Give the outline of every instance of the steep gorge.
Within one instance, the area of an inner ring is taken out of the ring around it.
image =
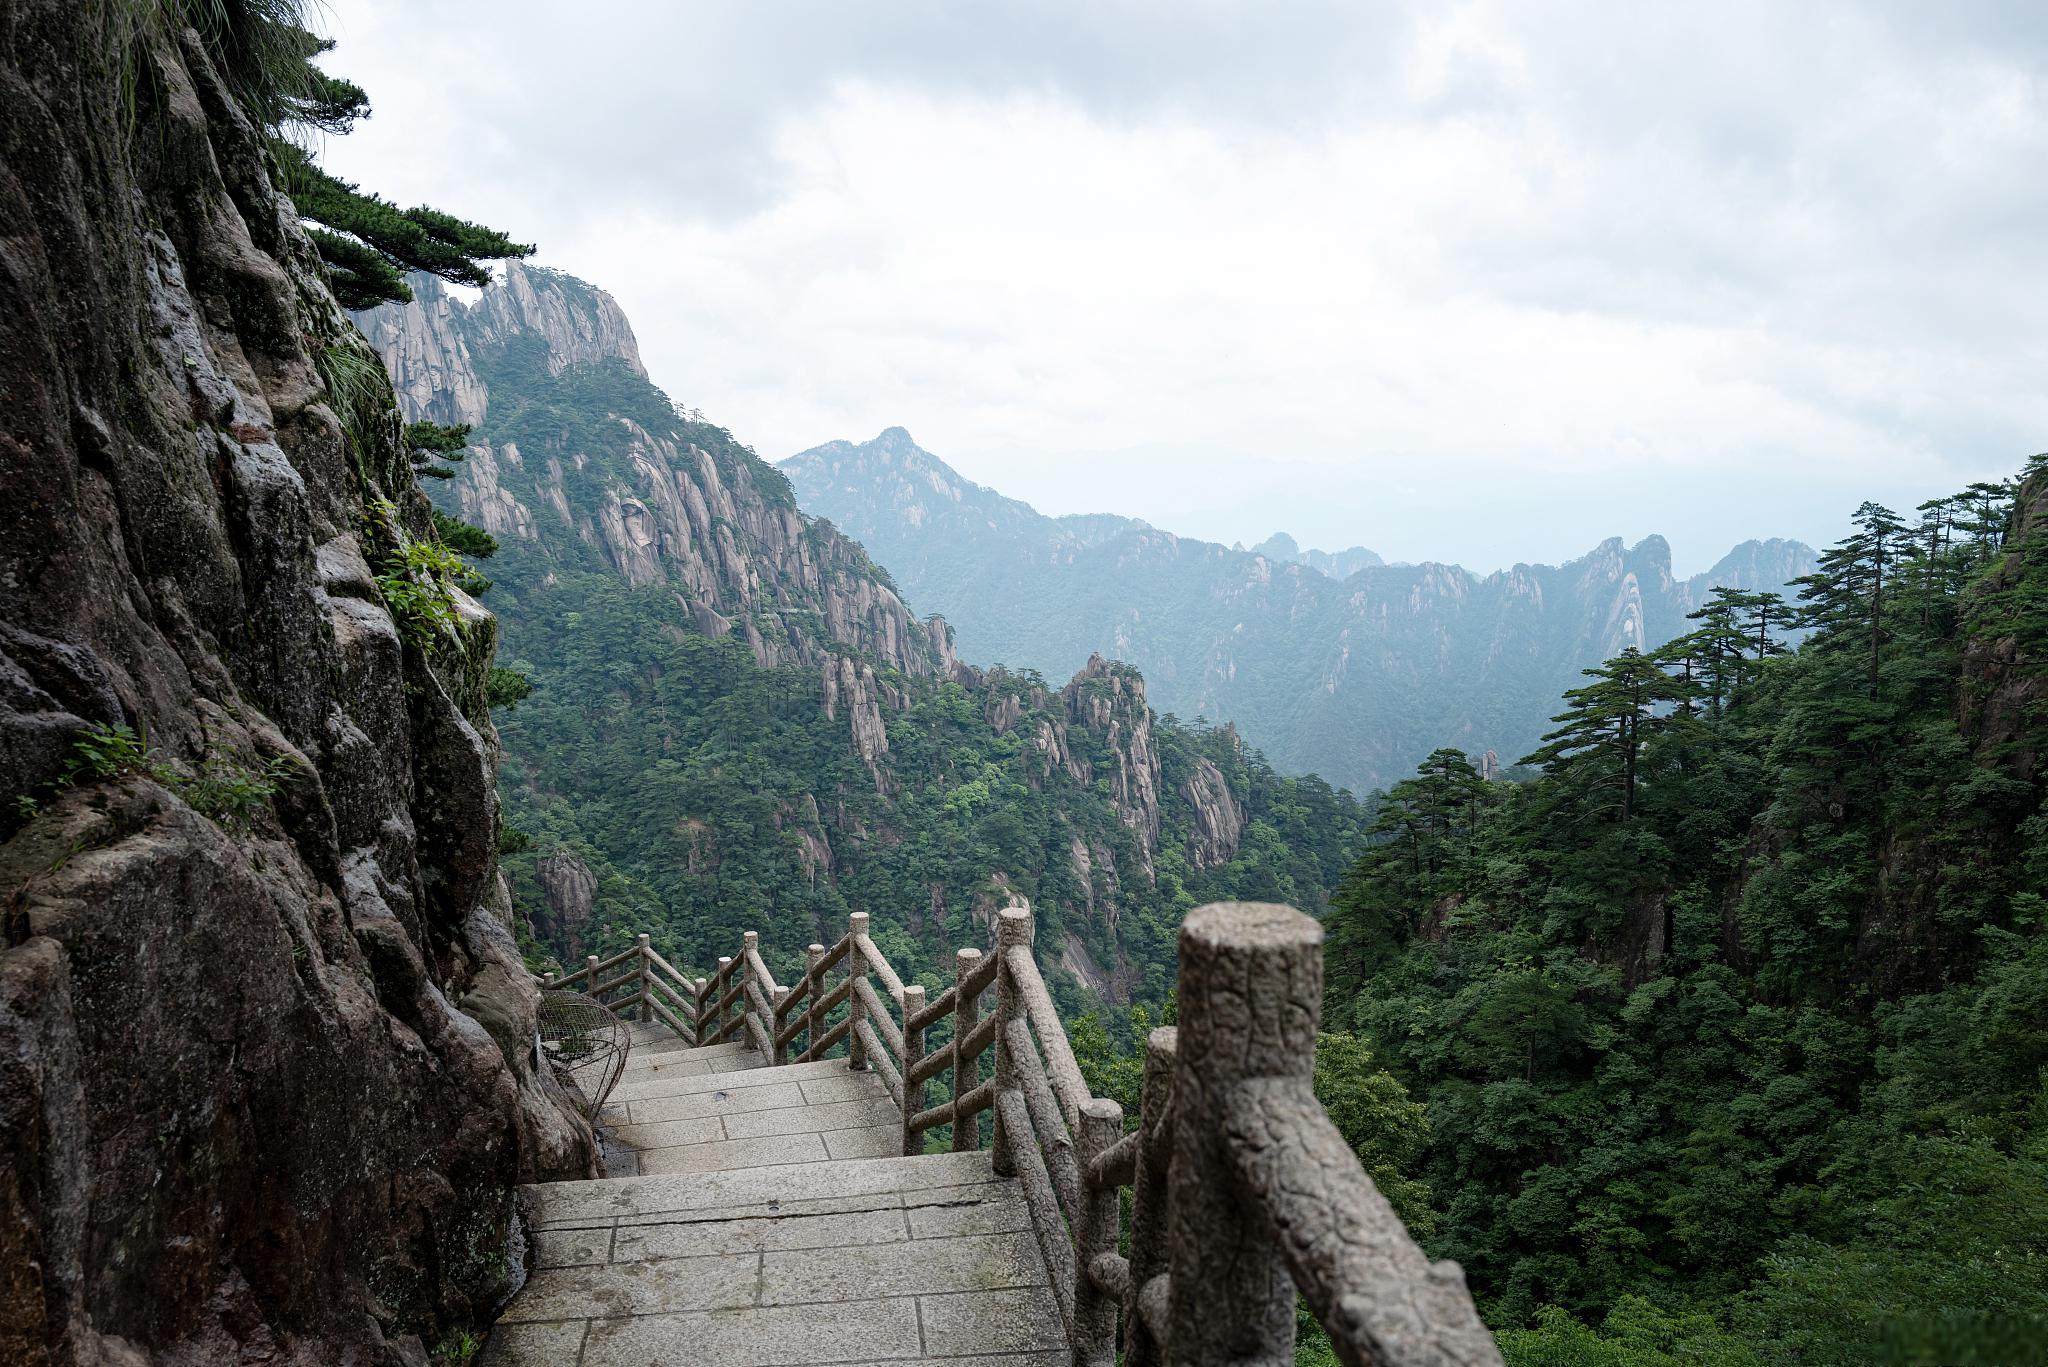
[[[488,598],[504,622],[506,655],[533,678],[534,695],[500,718],[507,741],[504,794],[524,848],[506,864],[555,955],[581,954],[646,928],[673,959],[705,965],[744,929],[759,929],[770,957],[793,964],[808,941],[835,939],[849,910],[868,910],[897,961],[930,970],[984,935],[987,919],[1013,894],[1034,898],[1073,1005],[1164,997],[1178,916],[1207,896],[1267,894],[1319,908],[1343,868],[1360,822],[1357,807],[1316,780],[1283,781],[1233,733],[1159,726],[1137,671],[1095,657],[1063,688],[1028,672],[978,669],[957,659],[944,621],[918,618],[861,546],[799,510],[786,480],[723,430],[679,410],[647,380],[629,330],[609,297],[571,276],[514,265],[505,282],[466,306],[421,280],[416,303],[366,314],[363,330],[385,352],[410,415],[478,416],[473,445],[441,497],[445,507],[498,537]]]
[[[509,894],[496,869],[495,736],[482,701],[496,624],[458,590],[445,623],[410,620],[389,606],[390,558],[433,534],[376,360],[336,305],[266,152],[207,41],[157,8],[17,0],[0,26],[0,413],[0,899],[0,1361],[28,1364],[229,1362],[419,1364],[447,1338],[488,1319],[520,1274],[514,1183],[592,1170],[592,1138],[559,1086],[531,1064],[537,994],[516,950]]]

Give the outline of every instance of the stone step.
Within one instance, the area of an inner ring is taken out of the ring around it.
[[[535,1251],[535,1272],[493,1330],[483,1358],[486,1367],[633,1367],[672,1362],[728,1367],[880,1361],[1047,1367],[1068,1360],[1057,1306],[1017,1183],[995,1176],[983,1152],[528,1186],[520,1191]]]
[[[878,1074],[852,1071],[841,1061],[703,1074],[672,1071],[632,1076],[618,1086],[600,1117],[609,1136],[634,1154],[615,1168],[642,1174],[681,1173],[898,1155],[901,1151],[901,1116]]]

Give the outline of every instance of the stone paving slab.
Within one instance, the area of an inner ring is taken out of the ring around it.
[[[985,1150],[872,1160],[824,1169],[813,1167],[740,1169],[695,1175],[582,1180],[522,1186],[535,1224],[545,1224],[594,1216],[610,1218],[690,1210],[729,1210],[736,1214],[767,1213],[747,1208],[778,1202],[950,1189],[997,1182]]]
[[[760,1289],[759,1255],[737,1254],[537,1270],[499,1318],[506,1323],[604,1316],[633,1316],[749,1306],[758,1302]]]
[[[842,1363],[852,1358],[915,1359],[924,1353],[917,1301],[906,1298],[840,1306],[827,1316],[813,1307],[764,1307],[717,1313],[677,1314],[593,1321],[585,1342],[581,1367],[647,1367],[651,1364],[689,1364],[693,1367],[765,1367],[769,1364]]]
[[[616,1101],[631,1101],[646,1097],[693,1094],[731,1088],[854,1077],[843,1060],[828,1059],[779,1067],[709,1073],[684,1073],[668,1070],[622,1082],[615,1088],[610,1099]],[[831,1097],[822,1099],[841,1100],[846,1097]]]
[[[866,1246],[778,1251],[764,1254],[760,1277],[760,1303],[765,1305],[831,1302],[932,1293],[993,1290],[1046,1284],[1048,1278],[1034,1235],[1009,1234],[880,1243]]]
[[[894,1204],[838,1213],[687,1221],[625,1226],[605,1231],[574,1231],[564,1246],[586,1246],[601,1242],[589,1236],[601,1235],[609,1253],[592,1261],[626,1261],[724,1253],[762,1253],[795,1249],[842,1248],[906,1239],[906,1211]]]
[[[490,1336],[480,1367],[796,1367],[800,1364],[945,1363],[960,1367],[1050,1367],[1066,1361],[1061,1321],[1015,1180],[996,1178],[985,1152],[853,1160],[539,1185],[520,1189],[535,1245],[536,1270]],[[824,1131],[724,1142],[765,1146],[859,1131]]]
[[[885,1126],[822,1132],[821,1136],[831,1159],[877,1158],[900,1154],[903,1148],[901,1114],[896,1112]]]
[[[644,1174],[699,1173],[722,1170],[823,1163],[831,1157],[822,1135],[803,1133],[757,1137],[743,1140],[723,1140],[641,1151],[640,1170]]]
[[[877,1096],[861,1100],[748,1111],[723,1116],[725,1138],[740,1139],[763,1135],[840,1130],[890,1125],[900,1136],[901,1116],[879,1078],[875,1078]]]

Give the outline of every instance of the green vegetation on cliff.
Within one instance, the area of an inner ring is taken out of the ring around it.
[[[1729,600],[1703,614],[1700,632],[1654,657],[1627,655],[1589,674],[1529,785],[1478,784],[1455,752],[1440,752],[1387,796],[1374,844],[1343,885],[1331,914],[1330,1023],[1359,1032],[1429,1110],[1430,1140],[1417,1168],[1436,1200],[1435,1252],[1461,1260],[1513,1364],[1819,1364],[2038,1362],[2048,1323],[2048,946],[2042,930],[2048,846],[2040,759],[2048,740],[2048,478],[2038,460],[2022,485],[1927,504],[1915,525],[1873,505],[1800,587],[1799,620],[1814,633],[1795,654],[1775,647],[1768,603]]]
[[[517,847],[504,861],[516,896],[533,914],[545,952],[564,959],[621,945],[644,929],[673,961],[704,969],[755,928],[772,963],[795,966],[807,942],[837,938],[850,911],[869,911],[891,959],[917,973],[948,969],[952,947],[985,940],[985,921],[1014,894],[1032,899],[1048,966],[1073,1010],[1100,999],[1162,1003],[1172,983],[1174,938],[1184,912],[1206,900],[1270,897],[1319,911],[1359,847],[1364,812],[1317,778],[1284,779],[1231,731],[1153,718],[1136,672],[1099,661],[1064,688],[1029,672],[979,671],[940,659],[943,626],[924,628],[903,612],[881,571],[827,526],[802,521],[786,481],[720,427],[686,418],[624,357],[560,367],[545,336],[525,330],[474,348],[472,360],[490,399],[474,453],[445,484],[444,503],[494,527],[490,602],[502,625],[502,656],[532,687],[497,718],[504,749],[501,790]],[[587,307],[582,283],[527,267],[523,278]],[[480,477],[518,508],[481,497]]]

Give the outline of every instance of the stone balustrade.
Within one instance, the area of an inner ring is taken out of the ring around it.
[[[1327,1332],[1340,1360],[1355,1367],[1498,1367],[1502,1360],[1455,1263],[1429,1261],[1315,1099],[1311,1084],[1322,993],[1321,926],[1285,905],[1222,903],[1196,909],[1180,932],[1179,1027],[1154,1030],[1146,1043],[1140,1113],[1129,1132],[1119,1103],[1090,1094],[1034,957],[1031,912],[1016,905],[999,914],[993,951],[958,950],[951,985],[928,1002],[925,987],[905,983],[875,945],[862,912],[834,946],[812,944],[793,983],[777,984],[752,932],[709,978],[689,980],[639,939],[632,949],[587,964],[554,985],[578,988],[703,1045],[739,1040],[783,1065],[845,1055],[850,1068],[878,1073],[901,1114],[903,1154],[926,1153],[931,1130],[950,1126],[953,1151],[981,1147],[985,1111],[993,1170],[1020,1183],[1077,1366],[1114,1367],[1120,1340],[1126,1367],[1292,1364],[1298,1293]],[[1120,1251],[1122,1190],[1131,1190],[1128,1252]]]

